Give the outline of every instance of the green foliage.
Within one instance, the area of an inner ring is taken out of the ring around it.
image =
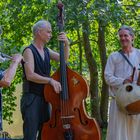
[[[16,98],[17,99],[15,95],[13,93],[15,90],[15,85],[12,84],[9,88],[5,89],[3,89],[3,95],[2,93],[3,97],[3,119],[8,121],[9,125],[11,123],[13,123],[12,117],[13,115],[13,111],[15,111],[16,104],[15,103]]]
[[[102,140],[106,140],[106,133],[107,129],[105,127],[104,130],[103,128],[101,132],[102,138]]]
[[[83,49],[82,27],[81,27],[84,20],[89,16],[89,22],[90,28],[88,33],[90,37],[91,48],[93,56],[95,57],[98,69],[99,81],[99,89],[101,86],[101,63],[97,39],[98,41],[98,25],[100,21],[106,28],[105,34],[106,44],[106,50],[108,56],[113,50],[118,50],[119,46],[117,35],[117,29],[123,24],[127,24],[131,26],[135,29],[136,35],[136,39],[135,41],[136,47],[140,48],[140,8],[138,0],[133,1],[121,0],[122,1],[114,0],[75,0],[64,0],[65,10],[65,28],[64,28],[67,33],[70,40],[71,46],[69,65],[73,70],[80,72],[80,65],[82,65],[82,74],[89,80],[89,72],[88,67]],[[57,51],[59,50],[57,39],[58,29],[56,25],[57,15],[58,10],[57,9],[55,0],[49,2],[49,0],[2,0],[0,3],[0,24],[3,30],[3,34],[1,36],[0,47],[0,51],[1,51],[9,55],[19,52],[21,53],[24,47],[30,44],[32,40],[32,33],[31,28],[33,24],[37,21],[41,19],[47,19],[51,22],[53,30],[53,37],[51,41],[47,46]],[[22,70],[19,66],[15,79],[12,84],[10,88],[3,89],[3,97],[4,113],[3,118],[12,124],[12,113],[14,110],[16,105],[15,102],[16,98],[13,93],[15,90],[16,84],[20,83],[22,78]],[[52,73],[59,67],[57,63],[52,62]],[[8,67],[9,63],[7,64],[2,64],[1,67]],[[87,106],[88,113],[91,109],[90,106]],[[80,49],[82,50],[81,55],[80,53]],[[80,54],[82,57],[82,59],[80,59]],[[79,37],[77,36],[79,32]]]
[[[35,22],[40,19],[47,19],[49,15],[47,15],[49,4],[45,1],[38,1],[32,0],[28,1],[24,0],[18,1],[20,0],[14,1],[16,0],[9,0],[7,1],[1,1],[0,4],[0,19],[1,23],[0,24],[3,30],[3,34],[1,36],[0,51],[9,55],[11,55],[18,52],[21,53],[22,51],[24,46],[26,46],[31,42],[32,38],[32,33],[31,28],[34,23]],[[22,76],[22,71],[21,66],[17,71],[17,73],[15,79],[10,87],[8,88],[3,89],[3,119],[8,121],[8,123],[12,123],[12,116],[16,106],[15,102],[16,98],[14,94],[13,94],[15,90],[17,84],[21,82]],[[6,68],[7,68],[9,64],[2,64],[1,67]]]

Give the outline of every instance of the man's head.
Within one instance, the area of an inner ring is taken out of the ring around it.
[[[122,47],[126,47],[133,46],[134,34],[133,29],[131,27],[124,25],[123,25],[118,31],[120,42]]]
[[[34,36],[34,38],[38,38],[39,39],[43,42],[47,42],[51,39],[52,35],[52,31],[50,22],[49,22],[45,20],[41,20],[37,22],[33,25],[32,31]]]

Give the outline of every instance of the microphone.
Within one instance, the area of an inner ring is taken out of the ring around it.
[[[2,62],[7,61],[12,59],[12,57],[7,55],[8,54],[5,54],[1,52],[0,53],[0,62]]]
[[[9,60],[13,59],[12,58],[12,57],[8,55],[1,52],[0,51],[0,56]]]
[[[0,53],[0,62],[2,62],[12,60],[12,57],[8,55],[1,52]],[[25,62],[22,58],[21,63],[24,64],[29,62]]]

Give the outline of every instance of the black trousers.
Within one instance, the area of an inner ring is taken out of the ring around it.
[[[48,121],[50,118],[50,107],[49,103],[46,102],[44,98],[34,94],[28,93],[25,94],[24,93],[21,99],[21,110],[23,121],[23,130],[24,140],[41,140],[41,131],[43,123]]]

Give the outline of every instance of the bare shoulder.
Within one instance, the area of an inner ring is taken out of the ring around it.
[[[24,60],[26,58],[34,57],[33,56],[33,54],[30,48],[26,48],[23,53]]]
[[[31,49],[28,47],[26,47],[23,52],[23,55],[27,53],[32,53]]]
[[[33,61],[34,57],[33,59],[33,54],[30,48],[26,48],[23,53],[23,57],[26,62],[29,62],[26,64],[30,64],[31,63],[32,64],[34,60]]]

